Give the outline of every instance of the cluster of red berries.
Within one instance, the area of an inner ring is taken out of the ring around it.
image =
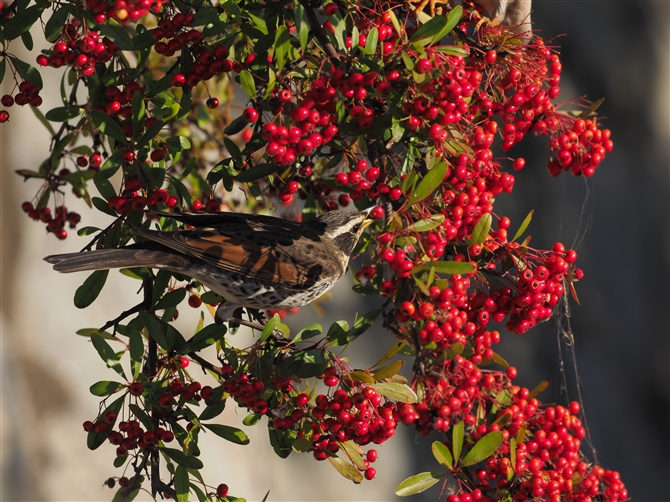
[[[111,1],[99,0],[86,0],[86,8],[93,12],[93,21],[97,24],[103,24],[108,18],[112,18],[122,23],[138,21],[142,17],[150,13],[158,14],[161,10],[165,0],[115,0]]]
[[[159,204],[164,204],[170,209],[175,208],[179,203],[177,197],[170,195],[168,191],[164,189],[157,189],[152,191],[148,191],[143,188],[141,182],[136,178],[126,178],[124,186],[121,195],[112,197],[108,200],[108,207],[120,215],[128,215],[132,211],[141,211],[148,207],[156,209]],[[195,211],[204,210],[208,212],[219,212],[222,204],[218,198],[210,198],[204,204],[199,200],[193,200],[191,204],[191,209]]]
[[[572,123],[572,127],[567,133],[555,134],[550,141],[549,146],[551,151],[557,151],[556,157],[549,162],[547,167],[552,176],[556,176],[562,171],[569,171],[573,174],[588,177],[593,175],[597,166],[601,163],[607,153],[613,150],[613,142],[610,138],[611,134],[609,129],[599,129],[596,119],[590,120],[579,119]]]
[[[68,211],[64,205],[56,206],[54,215],[49,207],[35,208],[31,202],[27,201],[22,203],[21,208],[31,219],[45,223],[47,232],[52,233],[58,238],[62,240],[66,238],[68,234],[64,227],[67,222],[70,228],[74,229],[81,219],[81,217],[78,213]]]
[[[115,86],[110,86],[105,89],[105,97],[108,100],[96,107],[96,111],[100,111],[119,120],[119,124],[127,138],[132,138],[135,132],[141,133],[145,128],[149,128],[159,120],[155,117],[147,116],[139,131],[134,131],[132,120],[132,103],[134,93],[143,91],[140,85],[136,80],[125,84],[122,90]],[[167,155],[167,148],[159,148],[152,151],[151,160],[154,162],[161,160]],[[134,152],[129,152],[133,154],[132,160],[134,160]],[[127,160],[125,156],[123,160]]]
[[[43,102],[42,98],[39,94],[40,90],[36,85],[31,82],[24,80],[19,84],[18,88],[19,92],[14,96],[7,94],[3,95],[0,99],[0,104],[5,107],[9,108],[16,104],[20,106],[29,105],[35,107],[39,107]],[[0,123],[6,122],[9,118],[9,113],[5,110],[0,110]]]
[[[51,50],[37,56],[36,61],[41,66],[50,66],[54,68],[59,68],[64,65],[70,66],[75,69],[81,77],[90,77],[95,71],[95,63],[108,63],[120,48],[107,37],[101,37],[97,31],[89,30],[87,26],[75,18],[63,27],[62,34],[59,40],[55,42]]]

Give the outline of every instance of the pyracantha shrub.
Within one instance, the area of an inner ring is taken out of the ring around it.
[[[106,481],[118,500],[132,499],[140,489],[179,500],[232,500],[233,480],[213,486],[200,477],[199,440],[203,431],[242,445],[249,441],[243,430],[212,422],[228,403],[249,412],[243,423],[251,425],[266,417],[272,445],[279,456],[308,451],[356,483],[375,478],[376,446],[391,438],[400,423],[436,437],[432,452],[446,471],[417,474],[397,486],[398,495],[412,495],[444,479],[447,502],[510,500],[618,501],[629,498],[618,473],[590,463],[580,446],[586,433],[578,403],[549,405],[538,400],[543,384],[530,391],[513,383],[518,372],[494,351],[506,333],[522,334],[551,317],[584,274],[577,266],[577,253],[558,242],[545,249],[534,249],[524,235],[533,214],[515,224],[494,209],[495,200],[513,192],[516,177],[538,168],[506,153],[530,134],[548,139],[548,175],[592,176],[614,144],[595,114],[598,105],[559,99],[562,68],[558,49],[537,34],[514,36],[508,27],[483,19],[484,9],[468,0],[458,6],[406,3],[395,0],[284,1],[267,3],[100,0],[45,2],[3,4],[0,13],[0,79],[15,84],[1,99],[0,122],[11,128],[10,108],[29,105],[52,135],[51,154],[36,170],[17,170],[27,180],[43,180],[33,200],[22,203],[24,212],[62,240],[86,218],[65,208],[66,191],[110,218],[107,228],[80,227],[77,235],[90,237],[85,249],[115,248],[132,243],[135,228],[178,229],[178,223],[163,214],[171,211],[276,213],[288,219],[308,221],[320,213],[346,207],[370,208],[374,223],[356,246],[355,292],[384,298],[380,309],[325,329],[313,324],[292,335],[281,319],[290,312],[274,311],[251,347],[233,345],[235,326],[204,322],[222,299],[198,282],[178,274],[138,267],[124,272],[143,282],[144,302],[99,329],[81,329],[117,378],[92,384],[91,393],[102,398],[97,415],[84,423],[89,448],[111,448],[119,471]],[[352,369],[341,352],[378,319],[390,336],[387,355],[369,369]],[[40,66],[61,70],[62,104],[42,113]],[[76,307],[87,307],[103,288],[108,271],[95,271],[75,294]],[[200,322],[188,340],[171,325],[185,303],[201,312]],[[30,48],[37,32],[51,44],[30,64],[10,53],[11,45],[22,42]],[[405,361],[399,355],[413,359],[410,380],[398,374]],[[215,345],[216,359],[206,359],[200,352]],[[167,478],[161,479],[160,463],[168,464]]]

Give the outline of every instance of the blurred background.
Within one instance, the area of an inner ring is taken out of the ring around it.
[[[606,97],[599,113],[613,132],[615,148],[588,182],[565,174],[554,180],[546,172],[547,151],[545,138],[528,138],[509,154],[526,157],[527,167],[518,174],[514,194],[497,198],[496,213],[510,216],[515,228],[532,208],[536,213],[528,231],[536,248],[548,248],[557,240],[576,247],[585,278],[576,285],[581,305],[570,302],[570,311],[559,316],[560,326],[550,321],[522,336],[504,335],[499,352],[519,370],[519,383],[530,388],[546,377],[553,383],[540,397],[545,402],[563,403],[581,397],[591,440],[585,450],[605,468],[619,471],[634,501],[670,501],[670,353],[669,298],[670,160],[669,2],[635,1],[534,1],[534,27],[560,48],[563,66],[562,99],[586,95],[593,100]],[[137,303],[137,285],[113,271],[100,298],[85,311],[76,311],[71,300],[86,274],[59,275],[40,259],[46,255],[79,250],[88,240],[72,235],[62,243],[24,215],[19,204],[34,197],[38,182],[23,182],[14,169],[36,169],[48,153],[48,134],[28,109],[12,108],[10,121],[0,127],[1,246],[0,323],[1,333],[0,370],[1,388],[0,425],[1,501],[111,500],[111,491],[102,486],[106,477],[122,475],[112,465],[113,447],[105,445],[95,452],[88,451],[81,424],[97,415],[98,399],[87,392],[92,382],[113,378],[86,339],[75,335],[77,328],[102,326],[112,314]],[[259,501],[270,490],[269,500],[398,500],[392,489],[408,475],[437,468],[429,450],[433,438],[419,439],[411,429],[399,428],[396,437],[380,448],[377,479],[356,487],[339,476],[327,463],[317,463],[308,455],[293,455],[283,462],[270,451],[265,424],[245,429],[252,441],[245,447],[201,439],[206,480],[215,486],[225,481],[233,494]],[[343,280],[325,305],[325,319],[308,307],[288,320],[297,329],[314,321],[327,326],[336,317],[353,321],[355,312],[367,311]],[[350,354],[357,366],[375,362],[392,342],[378,325]],[[44,111],[58,103],[58,72],[42,71],[45,80]],[[198,312],[183,306],[177,328],[187,332],[195,327]],[[68,196],[67,207],[83,214],[87,225],[105,225],[105,218],[92,219],[81,202]],[[220,419],[239,424],[244,415],[230,407]],[[436,500],[440,493],[437,487],[414,499]],[[568,324],[575,339],[571,347],[562,335]],[[40,47],[23,58],[32,61]]]

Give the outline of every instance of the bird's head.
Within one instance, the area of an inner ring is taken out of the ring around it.
[[[323,226],[324,230],[323,236],[328,239],[334,242],[337,247],[347,256],[351,255],[364,229],[373,222],[368,217],[373,208],[370,208],[359,212],[338,210],[336,211],[331,211],[320,216],[314,221],[318,224]]]

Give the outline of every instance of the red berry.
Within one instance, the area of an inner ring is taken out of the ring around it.
[[[9,118],[9,114],[7,111],[3,110],[1,110],[0,113],[0,123],[5,123]]]
[[[228,485],[226,484],[219,484],[216,491],[218,497],[223,498],[224,498],[228,495],[229,489]]]
[[[176,87],[182,87],[186,82],[186,76],[180,73],[177,73],[172,76],[171,81],[172,85]]]
[[[374,219],[380,219],[384,217],[384,210],[382,206],[376,206],[370,213],[370,217]]]
[[[201,306],[202,302],[201,298],[199,296],[195,295],[191,295],[188,300],[189,305],[194,308],[197,308]]]
[[[372,480],[376,475],[376,469],[372,467],[368,467],[365,471],[364,473],[365,479],[370,480]]]
[[[259,116],[259,114],[257,110],[251,107],[244,109],[242,117],[249,123],[254,123],[258,120]]]

